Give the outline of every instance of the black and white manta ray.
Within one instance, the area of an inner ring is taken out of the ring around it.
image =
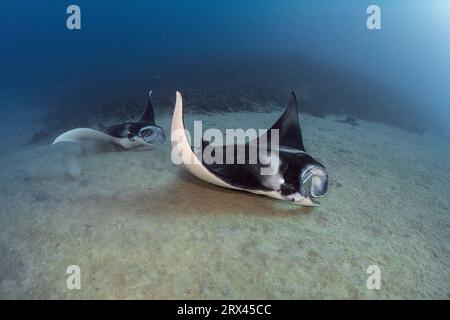
[[[178,91],[176,97],[176,103],[172,121],[171,133],[172,147],[172,156],[176,154],[189,161],[182,160],[183,166],[192,174],[205,181],[222,187],[249,192],[291,202],[303,206],[319,206],[317,199],[326,195],[328,187],[328,176],[325,167],[306,152],[303,143],[301,128],[299,124],[296,98],[294,93],[292,93],[290,102],[286,109],[270,130],[256,139],[256,144],[258,148],[264,147],[269,149],[267,154],[271,164],[275,169],[271,175],[261,175],[261,169],[267,166],[267,159],[262,160],[260,154],[257,162],[253,164],[244,161],[244,164],[233,163],[229,164],[224,161],[220,163],[212,163],[204,161],[203,157],[199,158],[195,149],[191,146],[184,127],[182,97]],[[210,146],[209,142],[202,141],[201,151],[210,153],[214,155],[225,155],[225,150],[228,146]],[[244,155],[247,161],[251,144],[247,143],[239,145],[235,143],[232,147],[236,156],[238,149],[245,150]],[[274,145],[270,144],[273,129],[278,129],[279,143]]]
[[[54,144],[61,142],[81,142],[86,139],[100,141],[112,142],[127,149],[133,148],[139,146],[152,146],[164,143],[165,139],[165,134],[163,128],[155,124],[154,110],[150,99],[152,91],[150,91],[148,98],[147,107],[141,119],[137,122],[128,122],[108,127],[102,127],[100,131],[88,128],[79,128],[68,131],[62,134],[55,139],[53,143]]]

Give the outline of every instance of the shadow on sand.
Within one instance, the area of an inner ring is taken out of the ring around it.
[[[232,214],[243,215],[278,216],[289,216],[301,214],[306,214],[312,211],[312,208],[298,206],[291,203],[249,193],[226,189],[204,182],[186,172],[179,170],[176,175],[177,180],[162,189],[148,189],[129,198],[125,199],[126,205],[138,206],[143,210],[152,214],[214,215],[228,215]]]

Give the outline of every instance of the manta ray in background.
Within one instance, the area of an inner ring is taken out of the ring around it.
[[[203,158],[199,159],[189,141],[184,126],[182,96],[177,91],[175,108],[172,121],[171,133],[172,147],[172,156],[176,154],[189,161],[182,161],[182,165],[192,174],[202,180],[222,187],[249,192],[291,202],[303,206],[319,206],[317,199],[326,195],[328,188],[328,175],[325,167],[305,151],[298,116],[298,109],[295,94],[292,92],[290,102],[283,114],[267,132],[256,139],[257,148],[264,147],[269,149],[267,153],[271,163],[275,165],[275,169],[271,175],[261,175],[261,169],[267,166],[267,161],[258,156],[258,161],[253,164],[247,161],[243,164],[222,162],[218,163],[206,163]],[[225,155],[226,145],[212,147],[202,138],[201,152],[205,152],[209,146],[210,153]],[[250,146],[248,142],[240,145],[234,143],[232,147],[236,156],[238,148],[245,151],[245,159],[248,160]],[[275,145],[269,144],[271,140],[273,129],[278,130],[279,143]]]
[[[101,131],[88,128],[79,128],[68,131],[62,134],[55,139],[53,145],[62,142],[81,142],[84,140],[94,140],[99,141],[112,142],[127,149],[133,148],[139,146],[152,146],[164,143],[165,139],[165,134],[163,128],[155,124],[154,110],[151,101],[151,97],[152,91],[149,91],[147,107],[141,119],[137,122],[127,122],[107,127],[101,126]]]

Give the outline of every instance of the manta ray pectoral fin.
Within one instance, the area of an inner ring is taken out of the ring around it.
[[[79,143],[86,139],[90,139],[98,141],[110,141],[114,142],[115,138],[104,133],[93,129],[87,128],[78,128],[66,132],[57,137],[52,144],[56,144],[62,142],[74,142]]]
[[[151,101],[151,97],[152,91],[151,89],[149,92],[148,98],[147,105],[146,109],[139,122],[144,122],[153,125],[155,124],[155,120],[154,111]]]
[[[241,190],[238,188],[234,187],[220,179],[209,171],[201,162],[194,153],[187,137],[183,117],[183,106],[181,93],[177,91],[176,94],[176,103],[172,121],[171,130],[172,157],[176,156],[182,158],[182,165],[192,174],[202,180],[222,187]]]
[[[301,130],[298,117],[298,108],[297,101],[294,91],[291,94],[291,99],[287,107],[284,112],[271,128],[270,130],[276,129],[279,130],[279,145],[285,147],[292,148],[298,150],[305,151],[302,136]]]

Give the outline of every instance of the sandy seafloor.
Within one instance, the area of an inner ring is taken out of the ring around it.
[[[58,298],[219,299],[246,299],[355,298],[359,299],[404,298],[450,298],[450,144],[429,134],[421,136],[380,124],[361,121],[358,127],[336,122],[333,117],[317,118],[301,114],[301,121],[305,143],[309,152],[325,164],[331,178],[330,190],[321,207],[309,211],[288,203],[250,194],[223,189],[202,182],[186,174],[170,161],[170,143],[152,150],[95,152],[92,147],[73,158],[81,149],[73,146],[32,145],[0,156],[0,298]],[[195,116],[195,120],[204,120],[203,127],[268,128],[280,116],[279,111],[271,113],[238,113]],[[81,267],[81,290],[67,290],[66,285],[66,267],[74,264]],[[366,289],[367,267],[374,264],[381,267],[381,290]],[[169,131],[170,117],[157,121]],[[188,115],[185,120],[189,128],[194,118]],[[77,160],[82,172],[76,172]]]

